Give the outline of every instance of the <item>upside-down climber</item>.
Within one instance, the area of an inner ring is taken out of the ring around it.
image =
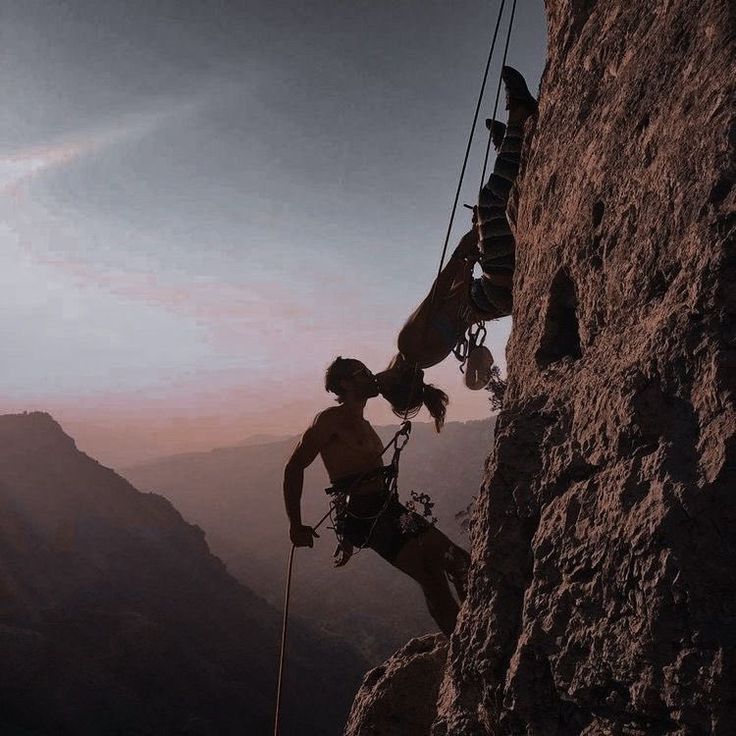
[[[338,357],[326,370],[325,389],[336,394],[339,405],[321,411],[305,432],[286,465],[284,476],[284,496],[292,543],[298,547],[313,546],[313,538],[318,536],[313,528],[302,523],[301,510],[304,471],[320,454],[332,484],[331,493],[338,498],[335,528],[340,543],[336,557],[336,566],[344,566],[356,548],[369,547],[399,570],[413,578],[421,586],[430,613],[441,630],[448,636],[452,632],[459,609],[450,587],[451,583],[460,602],[464,601],[469,555],[418,514],[402,505],[391,490],[388,475],[391,467],[384,467],[382,460],[383,448],[380,438],[364,416],[364,408],[368,399],[378,396],[378,380],[364,364],[357,360]]]
[[[399,416],[414,412],[424,403],[432,415],[439,431],[444,415],[444,403],[440,412],[439,390],[424,385],[422,369],[437,365],[451,353],[468,328],[474,324],[510,315],[512,308],[512,286],[515,261],[515,242],[506,213],[509,194],[518,173],[525,121],[537,111],[537,102],[529,91],[522,75],[511,67],[505,66],[501,72],[506,91],[507,125],[494,121],[487,121],[498,153],[492,173],[480,192],[473,219],[474,227],[461,240],[425,298],[407,320],[398,337],[398,352],[381,375],[381,392]],[[483,275],[474,279],[473,270],[476,261],[481,265]]]

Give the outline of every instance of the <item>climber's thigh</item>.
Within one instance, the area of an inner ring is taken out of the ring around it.
[[[437,560],[441,560],[447,552],[454,544],[445,534],[435,527],[430,527],[421,537],[418,541],[423,550],[423,556],[426,564],[432,565]]]
[[[392,563],[395,567],[411,577],[421,585],[425,585],[432,576],[431,569],[427,564],[427,550],[422,542],[430,530],[419,536],[410,539],[403,545],[396,558]]]

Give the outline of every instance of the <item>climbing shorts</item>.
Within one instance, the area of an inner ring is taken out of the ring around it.
[[[354,492],[350,493],[347,489],[355,490],[355,475],[338,481],[327,491],[333,495],[335,507],[335,530],[339,539],[348,542],[356,548],[370,547],[386,560],[393,563],[406,542],[423,534],[431,526],[423,517],[401,504],[396,494],[389,490],[387,483],[382,490],[361,494]],[[359,478],[367,483],[367,477]],[[375,480],[376,472],[370,479]]]

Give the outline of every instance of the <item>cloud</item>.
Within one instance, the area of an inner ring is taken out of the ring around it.
[[[81,287],[93,287],[128,300],[144,302],[177,313],[190,315],[203,322],[210,324],[249,325],[258,324],[267,319],[297,320],[304,314],[303,305],[292,299],[274,299],[278,284],[261,281],[257,283],[233,283],[210,277],[176,281],[169,281],[153,272],[131,271],[102,267],[77,259],[47,256],[33,256],[36,263],[50,266],[67,274]]]
[[[23,187],[41,174],[70,164],[82,158],[124,141],[147,135],[164,126],[170,121],[194,112],[203,104],[203,97],[182,101],[173,101],[155,110],[129,114],[91,130],[67,136],[52,142],[44,143],[0,154],[0,194],[20,194]]]

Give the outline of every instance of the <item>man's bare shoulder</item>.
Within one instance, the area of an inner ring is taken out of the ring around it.
[[[311,426],[319,426],[330,425],[335,423],[341,421],[344,414],[343,406],[339,405],[330,407],[318,413],[314,419]]]
[[[341,414],[339,406],[329,408],[317,414],[311,424],[302,435],[295,448],[287,466],[306,468],[315,458],[332,440],[339,424]]]
[[[330,433],[340,425],[343,421],[344,413],[342,406],[332,406],[318,413],[307,431],[308,432],[324,436]]]

